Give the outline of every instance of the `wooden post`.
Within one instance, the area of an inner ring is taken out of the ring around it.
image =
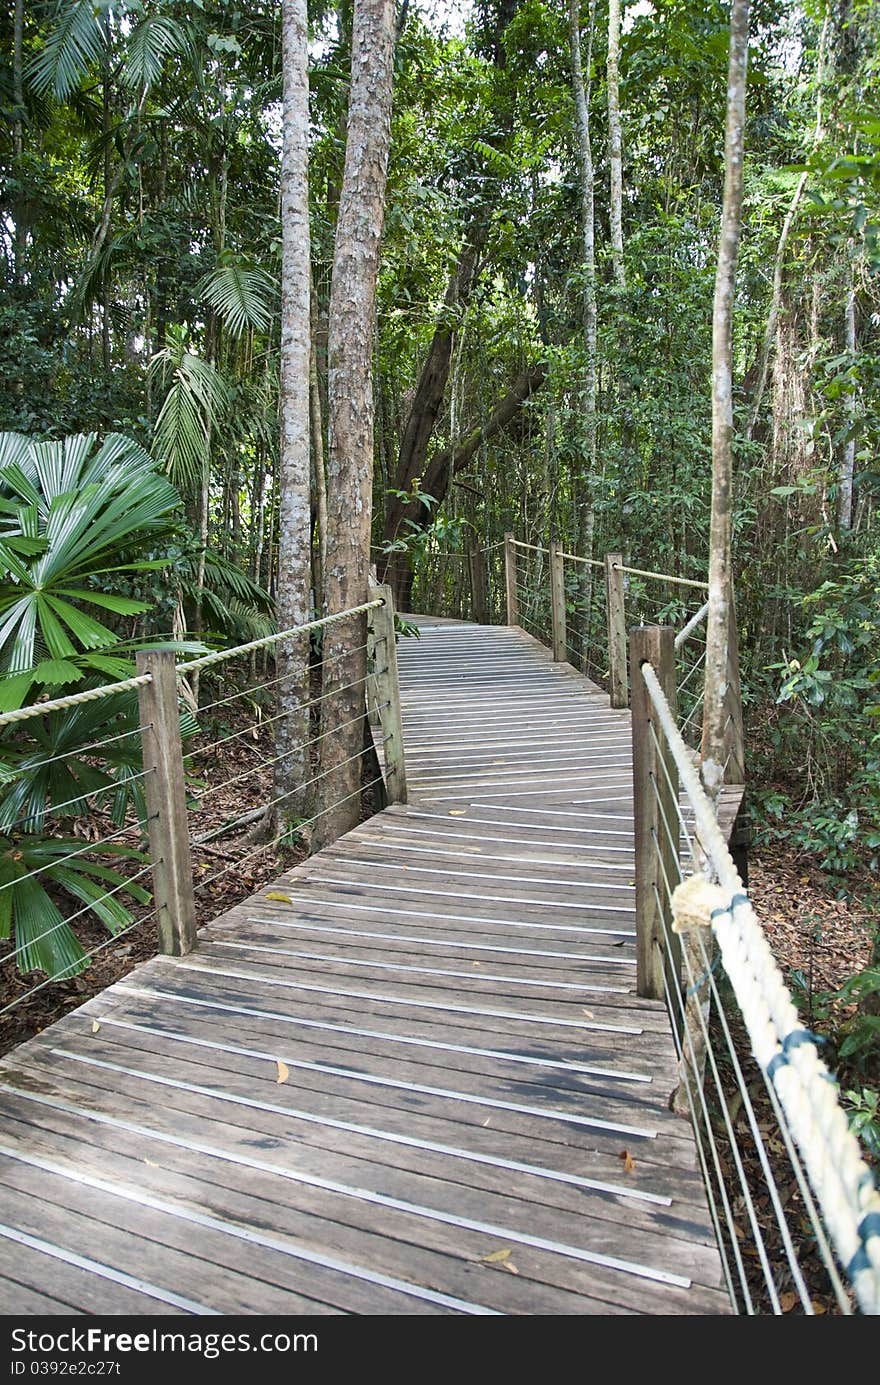
[[[483,554],[476,542],[472,542],[468,550],[468,560],[472,598],[473,618],[477,624],[489,624],[488,600],[487,569],[487,555]]]
[[[508,626],[516,626],[519,622],[519,617],[516,584],[516,575],[517,567],[513,532],[506,532],[504,536],[504,548],[506,595],[507,621]]]
[[[549,563],[550,575],[553,660],[559,662],[565,662],[567,658],[567,630],[563,559],[557,543],[551,543]]]
[[[641,671],[642,662],[650,662],[674,714],[676,701],[674,632],[671,627],[643,626],[630,631],[630,665],[632,672],[632,717],[637,950],[637,995],[657,999],[664,999],[664,979],[670,988],[680,986],[681,957],[678,937],[672,933],[667,887],[673,890],[679,879],[678,773],[655,716]],[[672,949],[671,960],[664,930],[665,923]]]
[[[144,783],[154,893],[161,953],[173,955],[185,955],[196,947],[196,921],[183,762],[179,722],[177,677],[175,671],[175,655],[172,651],[150,650],[137,653],[137,673],[150,675],[151,681],[138,689],[145,777]]]
[[[383,757],[387,798],[389,803],[407,801],[407,792],[394,615],[393,597],[390,586],[378,585],[370,588],[370,599],[382,598],[384,604],[370,611],[371,642],[374,670],[371,676],[373,704],[377,713],[383,739]]]
[[[624,575],[622,571],[623,557],[618,552],[605,555],[606,600],[610,680],[610,703],[613,708],[626,708],[629,698],[627,664],[627,642],[625,608]]]

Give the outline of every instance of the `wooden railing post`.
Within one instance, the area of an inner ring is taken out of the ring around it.
[[[626,708],[629,700],[627,665],[627,637],[626,630],[624,576],[622,571],[623,557],[618,553],[610,553],[605,556],[606,599],[610,684],[610,703],[613,708]]]
[[[656,999],[664,999],[664,978],[670,987],[680,985],[680,948],[677,935],[672,934],[668,893],[679,881],[678,772],[656,720],[641,670],[642,662],[650,662],[674,714],[676,699],[674,633],[671,627],[643,626],[630,631],[630,666],[632,673],[632,719],[638,996]]]
[[[550,575],[553,660],[559,662],[565,662],[567,658],[567,625],[563,557],[557,543],[551,543],[549,561]]]
[[[172,651],[150,650],[137,653],[137,673],[150,675],[150,682],[138,688],[145,776],[144,783],[154,894],[161,953],[184,956],[196,946],[196,920],[183,761],[179,721],[177,677],[175,671],[175,656]]]
[[[504,549],[507,625],[516,626],[519,622],[516,575],[517,570],[516,561],[516,552],[514,544],[514,536],[512,532],[506,532],[504,536]]]
[[[389,803],[406,803],[407,791],[393,599],[390,586],[378,585],[370,588],[370,599],[382,598],[383,604],[369,612],[370,642],[374,668],[370,678],[372,700],[382,733],[386,795]]]
[[[489,624],[487,569],[487,555],[482,552],[477,542],[472,542],[468,550],[468,562],[472,597],[473,617],[477,624]]]

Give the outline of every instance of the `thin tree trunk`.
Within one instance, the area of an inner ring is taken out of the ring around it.
[[[610,185],[610,220],[612,263],[615,283],[622,291],[626,286],[624,259],[622,212],[623,190],[622,157],[622,138],[619,96],[619,63],[621,16],[621,0],[609,0],[607,63],[606,67],[609,139]]]
[[[368,592],[370,553],[374,436],[374,405],[372,379],[372,344],[380,243],[384,219],[392,95],[395,8],[392,0],[354,0],[351,77],[345,162],[335,238],[328,339],[328,556],[325,579],[327,605],[331,614],[364,603]],[[320,840],[331,840],[357,823],[360,815],[359,789],[363,728],[357,719],[364,710],[366,619],[362,615],[328,627],[325,636],[325,692],[336,692],[331,704],[324,703],[327,728],[340,728],[322,740],[322,772],[327,810],[321,819]]]
[[[728,628],[732,587],[731,543],[733,411],[732,388],[732,323],[742,210],[746,82],[748,47],[749,0],[732,0],[726,131],[724,196],[713,314],[712,397],[712,506],[710,536],[709,594],[702,752],[702,781],[712,800],[716,799],[724,779],[724,753],[729,643]]]
[[[317,323],[317,306],[313,282],[311,289],[311,329],[309,379],[311,434],[312,501],[315,517],[316,541],[313,546],[313,561],[315,600],[316,609],[323,607],[327,548],[327,496],[322,407],[317,365],[316,333]]]
[[[583,324],[585,357],[583,400],[583,466],[574,489],[578,502],[575,524],[576,540],[581,556],[588,556],[584,550],[592,541],[592,483],[596,468],[597,427],[596,418],[597,390],[597,311],[595,249],[594,167],[592,155],[590,120],[590,76],[595,20],[595,0],[589,0],[589,23],[585,64],[582,59],[580,25],[580,0],[569,0],[569,41],[573,91],[576,105],[578,154],[580,168],[584,290],[583,303]],[[591,596],[588,565],[583,564],[579,573],[578,612],[575,635],[582,656],[586,654],[588,610]]]
[[[771,357],[776,339],[782,296],[784,262],[793,223],[808,181],[809,172],[803,172],[798,181],[781,232],[774,261],[771,302],[761,348],[759,373],[746,432],[747,439],[751,439],[758,419],[768,377]],[[826,13],[821,34],[817,63],[817,95],[816,120],[812,144],[814,149],[818,146],[823,134],[822,93],[829,22],[830,15]]]
[[[309,620],[311,527],[310,500],[311,263],[308,194],[308,24],[306,0],[283,0],[282,15],[283,85],[281,187],[282,261],[280,439],[278,507],[278,561],[275,599],[279,629],[290,629]],[[308,779],[308,719],[309,639],[305,634],[278,645],[279,712],[284,714],[277,724],[275,781],[276,821],[282,823],[303,815],[304,795],[298,790]]]
[[[849,427],[849,435],[844,443],[839,472],[838,513],[838,526],[841,531],[849,531],[852,527],[853,505],[853,490],[856,442],[854,432],[857,410],[857,385],[853,378],[846,400],[846,411]],[[853,266],[851,272],[853,277],[847,297],[845,313],[845,347],[851,367],[855,362],[857,346],[856,323],[856,292]]]
[[[15,108],[13,127],[13,151],[16,176],[21,177],[24,145],[24,131],[23,50],[24,0],[15,0],[13,50],[13,101]],[[20,202],[15,215],[14,248],[14,269],[16,281],[23,284],[27,236],[23,221],[23,203]]]

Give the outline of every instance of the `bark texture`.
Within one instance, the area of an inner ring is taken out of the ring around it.
[[[330,614],[364,603],[368,593],[374,442],[372,369],[375,296],[384,213],[391,116],[395,10],[392,0],[354,0],[351,77],[345,162],[336,230],[328,334],[328,422],[326,603]],[[363,728],[358,719],[364,708],[366,621],[362,615],[329,627],[324,640],[325,672],[324,691],[335,694],[325,704],[325,730],[334,730],[321,741],[325,809],[317,838],[326,842],[357,823],[360,815],[359,790]]]
[[[712,392],[712,506],[710,536],[709,593],[701,775],[707,791],[714,801],[724,780],[732,584],[731,542],[733,410],[732,383],[732,323],[742,212],[745,110],[748,44],[749,0],[732,0],[726,121],[724,194],[713,312]]]
[[[310,427],[311,289],[308,193],[308,89],[306,0],[284,0],[282,16],[283,71],[283,147],[281,167],[282,250],[280,447],[279,470],[279,532],[276,600],[279,629],[290,629],[309,620],[311,528],[310,517]],[[278,646],[279,711],[286,714],[277,724],[276,747],[275,793],[280,820],[304,816],[305,794],[298,789],[308,778],[308,712],[302,708],[308,699],[309,636],[300,636]]]
[[[609,0],[607,62],[606,67],[609,140],[610,186],[610,220],[612,263],[615,282],[620,289],[626,288],[624,258],[622,204],[623,200],[622,135],[619,95],[619,65],[621,18],[621,0]]]

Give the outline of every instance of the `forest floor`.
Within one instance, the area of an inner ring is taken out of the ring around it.
[[[822,1032],[845,1018],[845,1008],[828,998],[870,961],[872,916],[860,904],[861,890],[844,899],[836,898],[821,870],[777,846],[752,849],[749,865],[749,891],[806,1024]],[[194,833],[193,860],[198,922],[205,925],[307,856],[305,839],[292,846],[261,846],[254,824],[226,832],[252,803],[268,802],[273,795],[269,729],[255,733],[234,721],[219,729],[224,737],[240,731],[216,749],[217,728],[186,748],[203,754],[194,761],[200,777],[199,791],[210,788],[209,801],[191,813]],[[9,1050],[121,978],[157,952],[156,923],[151,916],[113,941],[98,922],[77,928],[85,951],[97,950],[86,972],[68,981],[41,985],[38,976],[20,977],[14,973],[10,958],[4,969],[0,1006],[14,1004],[4,1017],[0,1053]],[[760,1125],[765,1137],[789,1219],[800,1239],[799,1251],[816,1313],[839,1312],[819,1258],[794,1175],[775,1132],[776,1124],[759,1074],[749,1058],[745,1034],[735,1034]],[[774,1263],[784,1265],[784,1255],[757,1153],[751,1145],[745,1114],[737,1104],[732,1076],[728,1104],[748,1171],[756,1207]],[[89,823],[85,835],[97,840],[108,832],[107,819]],[[780,1298],[785,1311],[801,1311],[796,1293],[786,1288]],[[757,1289],[760,1281],[760,1265],[747,1261]],[[373,812],[369,791],[365,796],[363,818]],[[198,845],[199,839],[220,829],[222,834]],[[733,1209],[747,1226],[744,1205]],[[735,1169],[730,1168],[730,1186],[736,1186]],[[717,1134],[723,1135],[723,1122],[719,1117]],[[12,944],[3,945],[8,957]]]

